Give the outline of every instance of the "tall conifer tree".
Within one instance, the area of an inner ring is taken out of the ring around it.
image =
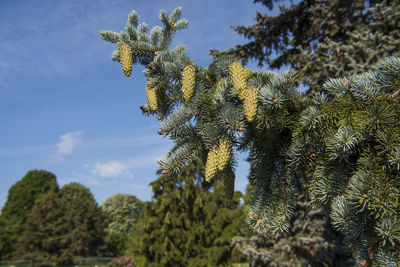
[[[146,266],[226,266],[231,260],[232,255],[230,245],[231,239],[240,232],[244,221],[244,214],[239,204],[241,194],[237,191],[231,199],[226,199],[221,183],[214,183],[213,192],[209,191],[210,185],[204,181],[204,171],[200,164],[192,164],[179,175],[163,175],[151,184],[153,188],[153,201],[145,203],[143,218],[140,223],[144,232],[141,238],[141,251],[146,257]]]
[[[169,15],[164,11],[159,14],[165,28],[154,27],[149,35],[143,25],[139,26],[136,12],[130,14],[125,32],[117,33],[106,31],[101,32],[103,39],[116,43],[127,43],[132,49],[133,62],[144,64],[148,87],[157,92],[157,110],[146,105],[142,106],[143,113],[156,113],[162,122],[159,133],[170,137],[176,143],[159,162],[164,173],[178,173],[200,156],[206,158],[207,182],[220,178],[224,183],[225,193],[230,197],[234,190],[234,155],[236,150],[248,151],[251,166],[250,181],[257,186],[249,213],[250,227],[259,232],[287,232],[296,207],[298,193],[304,185],[316,206],[324,208],[329,215],[333,226],[344,234],[344,242],[351,250],[356,263],[362,266],[380,266],[400,264],[399,186],[398,182],[400,161],[399,124],[400,107],[398,103],[400,72],[400,59],[396,57],[385,58],[378,62],[374,71],[352,76],[328,80],[322,87],[324,92],[320,92],[311,97],[303,95],[297,88],[298,83],[297,74],[293,72],[279,73],[247,70],[238,65],[238,59],[228,56],[217,57],[206,70],[185,55],[185,46],[178,46],[169,51],[168,47],[175,30],[185,27],[188,21],[178,21],[182,11],[179,7]],[[189,88],[182,82],[191,80],[183,76],[183,69],[189,65],[193,66],[195,83],[191,99],[184,99],[183,88]],[[228,140],[231,145],[227,146],[221,140]],[[113,57],[117,62],[119,58],[118,52]]]

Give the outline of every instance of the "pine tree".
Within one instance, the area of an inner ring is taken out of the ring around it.
[[[22,234],[27,215],[32,208],[38,196],[49,191],[52,186],[56,186],[56,178],[54,174],[43,170],[31,170],[19,181],[9,189],[6,203],[2,209],[0,217],[0,260],[6,260],[10,259],[12,254],[15,249],[15,244],[17,240]]]
[[[324,0],[320,1],[308,0],[294,2],[290,7],[281,6],[279,15],[273,16],[257,13],[255,24],[247,26],[234,26],[235,31],[250,41],[246,44],[238,45],[222,53],[238,56],[245,65],[249,59],[255,59],[260,66],[265,64],[273,69],[278,69],[284,66],[289,66],[300,73],[302,82],[309,86],[311,92],[321,90],[322,83],[329,78],[341,77],[372,70],[373,65],[381,58],[388,56],[400,56],[400,40],[398,30],[398,22],[400,18],[400,4],[398,0],[386,0],[382,1],[370,0]],[[254,0],[254,3],[261,2],[272,11],[275,2],[283,2],[279,0]],[[212,50],[212,54],[218,54],[218,50]]]
[[[344,235],[344,244],[350,249],[357,264],[361,266],[382,266],[400,264],[399,237],[399,171],[400,161],[399,126],[400,58],[390,57],[380,60],[373,71],[329,80],[322,85],[323,91],[311,96],[303,95],[298,88],[298,81],[296,72],[277,73],[254,70],[247,78],[245,88],[253,87],[257,89],[257,101],[245,108],[246,93],[243,98],[238,95],[234,74],[228,67],[239,59],[229,56],[217,56],[207,69],[203,69],[186,56],[184,46],[167,49],[174,31],[188,23],[178,21],[182,10],[178,8],[170,16],[163,10],[160,15],[165,28],[155,27],[145,43],[137,42],[138,33],[148,36],[141,27],[137,28],[131,21],[137,21],[136,13],[128,22],[127,28],[136,30],[135,34],[101,31],[103,39],[117,43],[126,41],[136,48],[131,52],[148,67],[142,72],[152,85],[165,92],[156,113],[162,121],[159,133],[170,137],[176,143],[159,162],[164,173],[177,174],[199,157],[206,159],[210,151],[219,151],[219,140],[226,137],[231,140],[233,150],[247,151],[251,168],[249,180],[257,186],[249,212],[250,225],[255,231],[276,233],[289,231],[290,221],[296,211],[296,205],[300,190],[304,185],[315,206],[323,207],[329,215],[332,225]],[[186,65],[192,65],[196,69],[194,94],[188,102],[184,101],[181,90],[182,72]],[[212,177],[223,180],[225,193],[230,197],[234,191],[234,152],[232,158],[222,171],[218,169]],[[252,120],[246,119],[249,106],[257,111]],[[148,106],[143,106],[143,113],[149,113]],[[160,38],[154,39],[154,33]]]
[[[239,204],[241,194],[237,191],[231,199],[225,198],[221,183],[215,182],[213,192],[210,191],[210,185],[204,181],[204,172],[202,166],[197,163],[184,169],[183,173],[176,176],[168,175],[163,175],[151,184],[153,188],[153,201],[145,203],[144,211],[141,222],[143,234],[140,238],[141,252],[146,256],[146,266],[226,266],[232,258],[230,245],[231,239],[240,232],[244,218],[244,214]]]

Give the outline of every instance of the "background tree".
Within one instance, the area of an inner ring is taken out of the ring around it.
[[[99,250],[103,244],[104,232],[104,227],[101,215],[101,211],[89,189],[78,183],[70,183],[63,186],[60,191],[60,197],[67,203],[66,208],[66,215],[68,218],[69,230],[66,237],[70,245],[68,248],[69,252],[76,257],[81,257],[94,256],[99,254]]]
[[[36,267],[37,266],[73,265],[73,253],[69,248],[71,245],[71,240],[67,238],[70,231],[70,219],[67,210],[67,204],[66,200],[59,197],[59,192],[55,187],[55,190],[51,190],[47,193],[41,195],[35,202],[26,219],[26,228],[16,244],[15,258],[20,259],[33,260]]]
[[[116,194],[106,199],[101,208],[104,217],[105,225],[105,230],[107,234],[106,240],[105,240],[109,250],[113,253],[113,256],[119,256],[123,255],[128,246],[127,242],[129,237],[139,231],[136,224],[143,211],[143,203],[133,195],[125,194]]]
[[[202,186],[204,182],[204,169],[196,162],[177,176],[163,175],[151,184],[153,189],[153,201],[145,203],[143,216],[140,222],[144,232],[140,239],[141,251],[146,256],[146,266],[226,266],[231,260],[231,253],[230,242],[233,236],[237,235],[243,226],[244,214],[239,204],[241,194],[236,192],[231,200],[226,198],[221,183],[216,183],[213,192],[211,192]]]
[[[264,63],[273,69],[278,69],[284,66],[288,66],[300,73],[302,82],[309,86],[311,92],[320,90],[323,83],[329,78],[340,77],[359,73],[371,70],[374,63],[386,56],[400,56],[400,45],[399,30],[400,8],[399,1],[353,0],[324,0],[320,1],[308,0],[302,0],[288,7],[280,6],[280,13],[275,16],[257,13],[255,24],[247,26],[234,26],[235,31],[251,41],[245,44],[237,46],[224,52],[224,54],[231,54],[240,58],[245,65],[249,59],[256,59],[261,67]],[[254,3],[261,2],[271,10],[274,6],[274,2],[283,2],[278,0],[254,0]],[[219,53],[215,49],[212,54]]]
[[[323,85],[324,93],[318,93],[313,96],[305,96],[298,90],[296,73],[276,73],[243,69],[234,57],[217,57],[207,69],[203,69],[186,56],[184,46],[168,49],[174,31],[187,25],[187,21],[178,21],[182,11],[178,8],[169,15],[164,11],[159,14],[165,28],[154,27],[148,36],[147,29],[137,24],[137,13],[131,12],[125,32],[117,33],[106,31],[100,32],[104,39],[118,44],[120,49],[112,58],[121,62],[124,69],[132,62],[139,62],[145,66],[147,104],[141,109],[146,113],[156,113],[162,122],[159,133],[170,137],[176,143],[159,162],[164,173],[178,173],[199,156],[206,157],[205,180],[211,181],[221,177],[224,183],[224,190],[228,196],[232,196],[235,177],[233,171],[235,150],[249,151],[250,181],[257,186],[249,214],[251,228],[261,232],[287,232],[296,207],[299,190],[304,186],[315,204],[324,208],[329,215],[334,227],[345,235],[345,243],[351,250],[356,263],[362,266],[382,266],[400,264],[399,235],[400,231],[398,198],[400,189],[398,183],[400,159],[399,124],[398,119],[400,111],[397,99],[399,95],[400,58],[392,57],[379,61],[375,71],[328,81]]]
[[[27,215],[32,208],[36,200],[40,195],[49,191],[51,187],[57,185],[55,175],[49,172],[42,170],[32,170],[27,172],[25,176],[11,187],[8,192],[7,200],[1,212],[0,219],[0,259],[5,260],[10,259],[13,251],[15,250],[15,244],[17,240],[21,235],[24,230],[24,226]]]

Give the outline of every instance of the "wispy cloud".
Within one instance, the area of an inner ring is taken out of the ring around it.
[[[90,172],[101,177],[109,177],[114,178],[122,176],[124,176],[128,178],[133,178],[133,174],[129,171],[128,172],[128,168],[124,163],[117,161],[109,161],[111,162],[100,163],[96,163],[93,167]]]
[[[56,145],[56,153],[58,156],[71,154],[76,148],[79,143],[80,150],[100,150],[120,148],[128,148],[153,145],[162,147],[165,151],[172,142],[171,140],[162,138],[158,135],[148,135],[133,137],[127,137],[96,139],[83,139],[84,131],[76,131],[74,132],[69,132],[60,136],[60,140]],[[54,152],[54,144],[50,144],[46,145],[38,145],[3,148],[0,148],[0,157],[15,157],[26,156],[48,153]],[[141,161],[145,160],[147,162],[152,160],[148,157],[144,157]],[[153,162],[156,160],[153,157]],[[158,158],[161,155],[157,155]]]
[[[69,132],[60,136],[60,142],[56,144],[57,148],[57,156],[61,157],[65,155],[72,154],[78,144],[82,142],[84,132],[82,131],[77,131],[73,132]]]

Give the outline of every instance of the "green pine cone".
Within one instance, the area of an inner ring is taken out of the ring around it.
[[[120,61],[121,66],[124,73],[127,77],[131,76],[132,70],[132,66],[133,62],[132,57],[132,51],[130,46],[126,44],[121,44],[123,45],[119,45]]]
[[[146,93],[147,103],[150,110],[154,112],[157,111],[158,107],[157,93],[155,88],[150,88],[147,82],[146,87]]]
[[[244,90],[244,99],[243,108],[245,117],[248,122],[252,122],[257,112],[258,98],[258,91],[256,87],[252,86],[250,86]]]
[[[205,169],[205,178],[207,182],[210,182],[215,176],[217,172],[219,162],[218,157],[218,148],[215,146],[211,148],[208,154]]]
[[[246,72],[243,68],[241,64],[237,62],[234,62],[229,65],[229,71],[232,81],[233,85],[235,88],[238,95],[240,94],[240,91],[244,90],[246,86]]]
[[[188,65],[183,69],[182,76],[182,91],[185,102],[188,102],[191,98],[193,96],[195,85],[195,69],[192,65]]]
[[[224,138],[221,138],[219,143],[218,158],[218,168],[219,170],[223,170],[227,165],[230,161],[232,156],[232,143],[231,139],[227,137],[222,137]]]

